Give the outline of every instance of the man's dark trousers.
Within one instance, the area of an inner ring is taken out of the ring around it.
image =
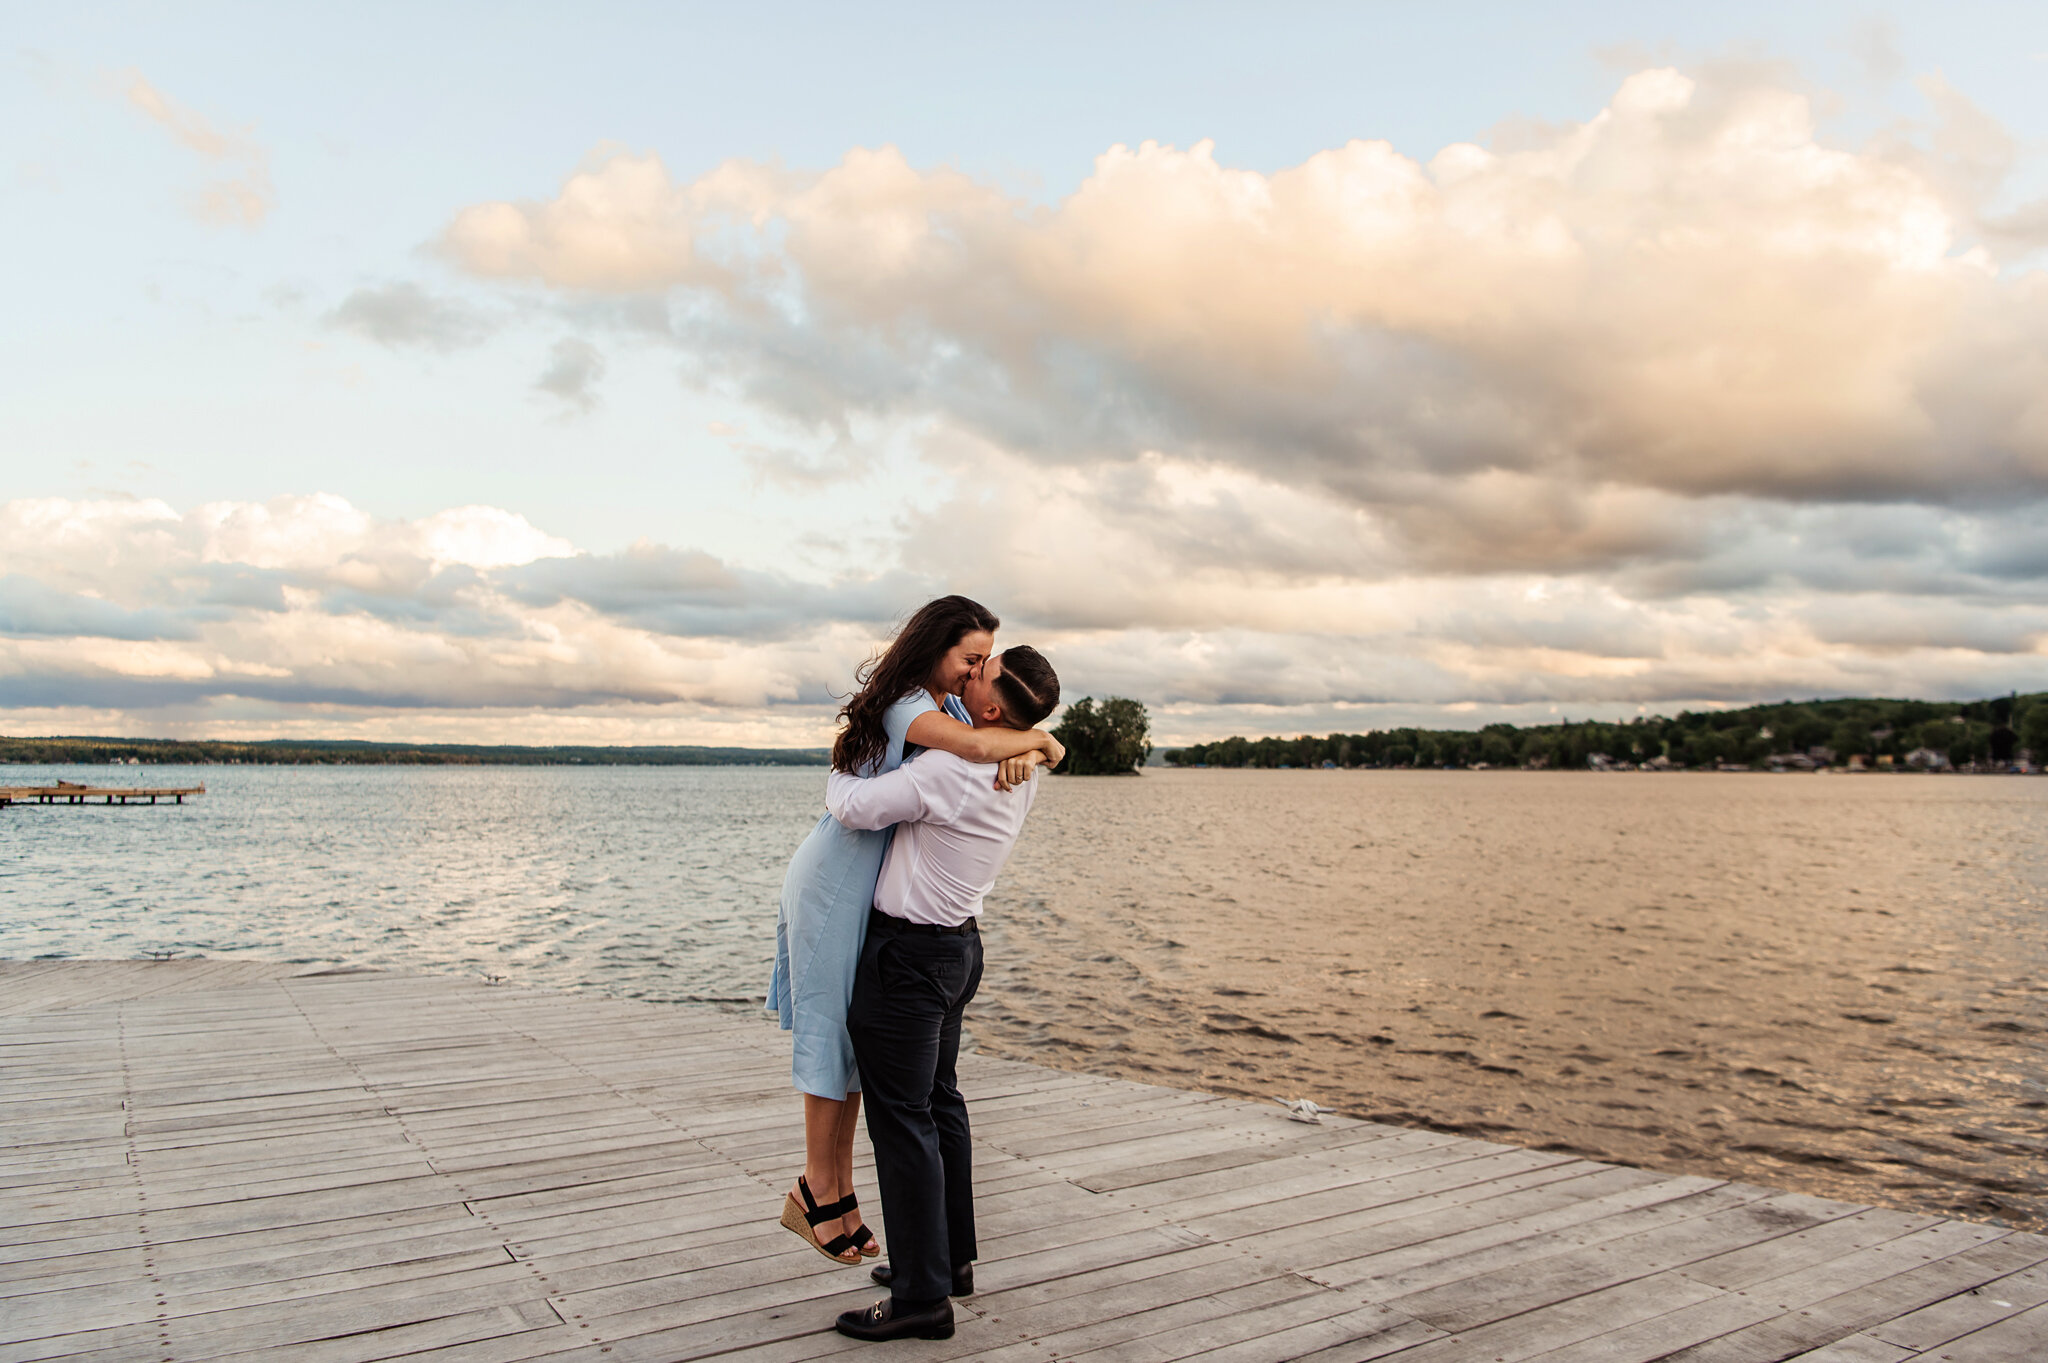
[[[971,1143],[966,1105],[957,1087],[956,1066],[963,1011],[977,990],[982,972],[982,946],[978,931],[939,932],[873,911],[847,1017],[859,1071],[889,1243],[892,1297],[903,1302],[932,1303],[948,1297],[954,1268],[977,1258],[972,1201]]]

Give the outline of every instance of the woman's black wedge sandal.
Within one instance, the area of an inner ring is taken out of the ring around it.
[[[828,1207],[820,1208],[801,1174],[796,1184],[804,1202],[799,1205],[796,1193],[787,1194],[780,1222],[825,1257],[843,1265],[857,1265],[863,1261],[853,1236],[841,1234],[828,1241],[820,1242],[814,1229],[820,1224],[836,1220],[844,1214],[841,1203],[835,1203]]]
[[[864,1223],[846,1234],[852,1245],[858,1249],[863,1258],[879,1257],[880,1249],[870,1229]],[[841,1216],[858,1210],[858,1203],[854,1194],[850,1193],[834,1205],[841,1209]]]

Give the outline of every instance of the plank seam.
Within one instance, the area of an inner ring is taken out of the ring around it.
[[[116,1035],[121,1071],[123,1126],[127,1169],[137,1198],[137,1236],[143,1256],[145,1277],[156,1310],[153,1322],[161,1355],[167,1361],[175,1356],[171,1335],[168,1296],[155,1264],[156,1248],[148,1230],[148,1193],[144,1183],[135,1131],[133,1066],[128,1039],[127,1018],[128,1002],[116,1003]]]

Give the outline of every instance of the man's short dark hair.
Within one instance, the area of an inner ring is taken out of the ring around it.
[[[1034,728],[1058,706],[1061,687],[1056,673],[1044,657],[1032,647],[1019,645],[1003,650],[999,655],[1000,667],[993,684],[1007,722],[1017,729]]]

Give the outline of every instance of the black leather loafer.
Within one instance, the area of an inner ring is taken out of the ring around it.
[[[953,1271],[950,1295],[954,1297],[964,1297],[974,1294],[973,1264],[956,1266]],[[893,1265],[886,1263],[871,1268],[871,1278],[878,1284],[886,1287],[893,1283]]]
[[[950,1302],[942,1299],[936,1306],[918,1311],[899,1313],[895,1310],[894,1299],[884,1297],[868,1308],[840,1313],[835,1326],[842,1335],[865,1341],[884,1341],[904,1338],[949,1339],[954,1334],[954,1317]]]

